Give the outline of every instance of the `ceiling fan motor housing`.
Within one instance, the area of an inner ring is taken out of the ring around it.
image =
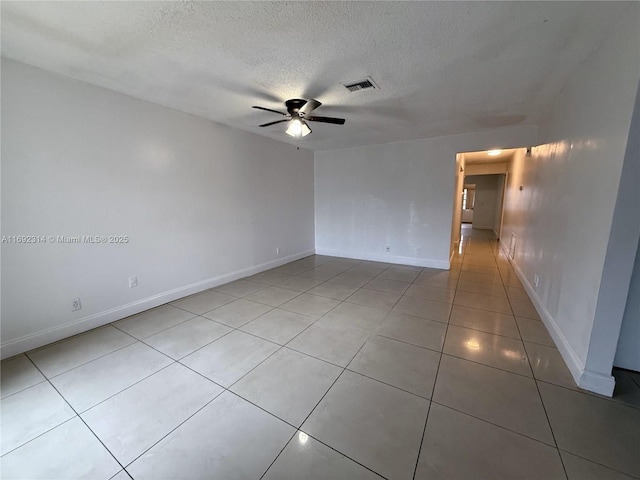
[[[285,102],[285,103],[287,110],[292,116],[297,114],[302,107],[303,106],[307,103],[307,100],[299,99],[290,99]]]

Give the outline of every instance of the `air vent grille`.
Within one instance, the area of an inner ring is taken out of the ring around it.
[[[351,93],[355,92],[360,91],[368,89],[379,89],[378,85],[375,83],[371,77],[367,77],[360,80],[349,82],[342,83]]]

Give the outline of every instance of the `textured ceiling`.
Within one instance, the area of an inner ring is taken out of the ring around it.
[[[538,122],[573,71],[603,42],[630,4],[610,2],[224,2],[54,2],[1,2],[2,56],[239,128],[314,150],[389,142]],[[317,98],[324,104],[315,114],[346,117],[346,126],[313,123],[314,134],[297,141],[285,135],[283,124],[261,129],[256,125],[278,119],[277,115],[250,109],[253,104],[283,110],[286,98]],[[349,93],[340,83],[369,75],[380,85],[380,90]]]

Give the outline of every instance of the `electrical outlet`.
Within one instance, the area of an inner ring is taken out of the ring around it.
[[[387,245],[387,246],[384,247],[384,251],[387,253],[390,253],[391,249],[391,247]]]
[[[129,288],[133,288],[138,286],[138,281],[137,276],[132,276],[134,277],[129,277]]]
[[[280,248],[278,247],[276,247],[276,255],[280,255]]]
[[[81,309],[82,308],[81,304],[81,300],[80,298],[76,298],[72,300],[72,311],[76,311]]]
[[[539,276],[536,274],[534,274],[534,287],[537,288],[539,284]]]

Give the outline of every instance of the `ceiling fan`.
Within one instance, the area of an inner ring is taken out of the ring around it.
[[[311,112],[323,104],[317,100],[313,99],[306,100],[300,99],[291,99],[284,102],[288,113],[258,106],[251,107],[253,108],[276,113],[284,116],[288,118],[259,125],[259,127],[265,127],[284,122],[290,122],[286,132],[287,134],[296,137],[303,137],[312,132],[307,123],[308,122],[318,122],[342,125],[345,123],[345,119],[331,117],[311,116]]]

